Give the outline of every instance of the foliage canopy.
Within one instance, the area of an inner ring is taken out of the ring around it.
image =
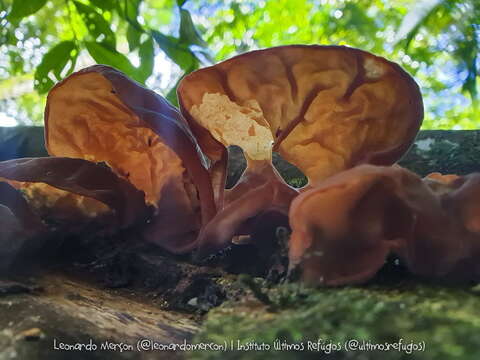
[[[295,43],[349,45],[379,54],[399,63],[419,81],[425,98],[426,112],[425,128],[476,128],[480,122],[477,103],[478,82],[480,67],[480,2],[474,0],[219,0],[0,0],[0,110],[14,117],[20,122],[41,122],[45,95],[53,84],[75,70],[93,63],[102,63],[114,66],[140,82],[161,92],[175,103],[175,86],[181,76],[198,68],[252,49]]]

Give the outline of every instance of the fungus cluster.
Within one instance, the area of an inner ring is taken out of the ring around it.
[[[193,253],[202,258],[237,243],[260,243],[266,231],[275,232],[275,227],[291,225],[292,231],[289,247],[290,269],[300,269],[305,282],[335,285],[366,281],[376,273],[391,252],[403,258],[412,272],[429,276],[471,273],[480,276],[480,270],[473,260],[477,256],[480,231],[480,175],[461,177],[434,174],[423,180],[404,169],[391,167],[410,147],[421,125],[423,114],[421,94],[414,80],[396,64],[358,49],[334,46],[308,46],[294,45],[250,52],[189,74],[181,82],[177,91],[180,111],[154,92],[144,88],[113,68],[97,64],[73,74],[55,86],[48,95],[45,117],[45,141],[50,158],[12,160],[0,163],[0,210],[7,231],[0,235],[0,257],[11,258],[18,247],[53,236],[51,223],[77,233],[116,234],[120,229],[135,228],[145,239],[173,253]],[[299,190],[289,186],[272,165],[273,151],[300,169],[308,179],[308,184]],[[232,189],[225,189],[229,145],[242,148],[248,167]]]

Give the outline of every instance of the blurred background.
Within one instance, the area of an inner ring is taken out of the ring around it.
[[[287,44],[332,44],[353,46],[378,54],[398,63],[414,76],[421,87],[424,98],[426,114],[423,129],[480,129],[480,112],[478,88],[480,67],[480,0],[175,0],[0,0],[0,126],[42,125],[46,94],[55,83],[74,71],[95,63],[112,65],[176,103],[175,92],[176,85],[183,75],[192,71],[249,50]]]

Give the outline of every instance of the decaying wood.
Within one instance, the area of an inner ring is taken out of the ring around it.
[[[200,325],[191,316],[184,313],[163,310],[138,293],[106,289],[69,277],[52,274],[46,274],[40,278],[38,283],[43,290],[38,290],[33,294],[29,294],[0,297],[0,359],[86,359],[86,351],[54,351],[55,342],[68,344],[83,343],[87,344],[90,340],[99,347],[107,341],[118,344],[132,344],[135,350],[122,353],[118,351],[101,351],[93,353],[87,358],[118,359],[151,359],[160,357],[159,352],[136,352],[136,343],[140,339],[150,339],[162,344],[181,343],[185,340],[189,341]]]
[[[175,311],[181,301],[182,306],[188,304],[202,311],[221,302],[223,288],[218,285],[219,274],[212,270],[163,258],[148,251],[123,254],[127,262],[116,256],[110,265],[103,261],[99,272],[118,271],[118,262],[122,265],[121,273],[114,275],[110,286],[126,287],[124,290],[104,289],[98,281],[86,282],[71,276],[52,274],[42,275],[34,286],[12,283],[0,283],[0,360],[13,359],[141,359],[172,358],[172,354],[160,354],[156,352],[96,352],[88,353],[53,351],[54,341],[68,343],[87,343],[91,339],[98,345],[107,340],[116,343],[135,344],[139,338],[149,338],[161,343],[180,343],[191,338],[200,326],[191,313]],[[450,131],[431,130],[420,132],[413,146],[400,162],[401,165],[421,175],[435,172],[463,174],[480,171],[480,131]],[[20,127],[16,128],[0,128],[0,161],[9,158],[47,155],[43,146],[43,128]],[[231,186],[246,167],[240,150],[231,148],[227,185]],[[287,181],[300,185],[304,178],[301,172],[275,154],[274,159],[275,166]],[[147,296],[161,293],[179,302],[172,307],[163,305]],[[250,254],[242,254],[241,259],[250,259]],[[92,278],[99,274],[91,274]]]
[[[457,174],[462,175],[480,171],[480,130],[451,131],[443,130],[422,130],[418,135],[414,144],[403,158],[399,162],[400,165],[409,169],[423,176],[433,172],[440,172],[446,174]],[[229,152],[230,160],[227,187],[231,187],[240,176],[245,168],[245,161],[240,149],[236,147],[230,147]],[[286,180],[301,179],[300,183],[307,181],[302,173],[295,167],[282,159],[277,153],[274,153],[273,161],[277,169]]]
[[[443,174],[452,174],[463,175],[475,172],[480,172],[480,130],[463,130],[459,131],[433,130],[425,130],[420,132],[414,144],[410,150],[401,160],[399,164],[423,176],[433,172],[439,172]]]

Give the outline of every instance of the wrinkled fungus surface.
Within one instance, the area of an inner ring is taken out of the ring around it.
[[[73,225],[83,217],[94,218],[103,215],[108,215],[114,218],[112,226],[121,227],[128,227],[147,217],[148,211],[144,198],[144,194],[126,181],[118,177],[107,167],[80,159],[52,157],[45,158],[29,158],[17,159],[0,162],[0,180],[6,181],[21,191],[31,207],[44,216],[62,217]]]
[[[384,59],[356,49],[332,46],[285,46],[276,48],[250,52],[195,72],[185,77],[180,84],[178,91],[180,107],[202,149],[212,162],[210,171],[218,212],[216,217],[203,229],[199,239],[200,252],[210,253],[229,244],[232,236],[244,233],[244,225],[257,216],[273,211],[285,214],[297,191],[287,186],[272,167],[272,151],[278,151],[282,157],[304,172],[311,186],[338,172],[362,163],[389,165],[398,160],[411,144],[420,126],[423,116],[422,100],[418,87],[412,78],[398,66]],[[247,168],[243,176],[232,190],[224,191],[227,156],[226,147],[236,145],[243,149],[247,162]]]
[[[173,252],[184,252],[193,248],[201,224],[213,216],[215,209],[209,176],[204,166],[204,159],[187,124],[178,111],[160,96],[136,83],[117,70],[104,66],[92,66],[72,75],[54,87],[48,97],[45,120],[47,149],[51,155],[81,158],[95,162],[105,162],[116,174],[144,192],[147,203],[156,207],[156,214],[145,228],[144,234],[146,238]]]
[[[338,285],[364,282],[371,278],[383,265],[388,254],[393,253],[403,259],[412,273],[424,276],[446,276],[476,279],[480,276],[480,268],[475,260],[480,254],[480,174],[474,174],[463,177],[435,174],[423,179],[401,167],[380,167],[369,165],[362,165],[335,175],[314,188],[304,192],[293,201],[290,211],[290,222],[292,229],[289,254],[291,269],[299,267],[304,281],[315,284]]]

